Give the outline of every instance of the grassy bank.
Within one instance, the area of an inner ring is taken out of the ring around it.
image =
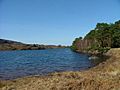
[[[88,70],[79,72],[80,71],[74,72],[68,72],[54,73],[47,76],[38,76],[26,77],[10,81],[0,81],[0,90],[120,90],[120,48],[118,49],[112,49],[108,52],[105,54],[110,56],[110,58],[106,60],[106,61],[99,64],[99,65]]]

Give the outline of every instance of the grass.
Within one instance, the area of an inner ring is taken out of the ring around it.
[[[4,86],[6,85],[0,82],[0,88],[6,87]]]

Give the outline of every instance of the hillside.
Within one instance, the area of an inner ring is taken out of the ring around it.
[[[0,44],[23,44],[23,43],[15,41],[3,39],[0,39]]]
[[[20,42],[10,40],[0,39],[0,50],[39,50],[43,49],[56,48],[63,48],[66,46],[57,45],[59,46],[53,45],[46,45],[32,44],[27,44]]]

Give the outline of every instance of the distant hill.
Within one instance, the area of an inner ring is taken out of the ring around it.
[[[0,39],[0,44],[7,44],[5,43],[10,44],[23,44],[23,43],[15,41],[3,39]]]
[[[32,44],[27,44],[20,42],[9,40],[4,39],[0,39],[0,50],[40,50],[54,48],[65,48],[65,46],[57,45],[59,46],[53,45],[46,45]]]

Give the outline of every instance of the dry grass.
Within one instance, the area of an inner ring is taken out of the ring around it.
[[[45,76],[35,76],[22,78],[11,81],[2,81],[0,84],[0,90],[120,90],[120,49],[112,49],[106,54],[112,56],[108,60],[89,70],[80,72],[79,71],[75,72],[66,72],[56,73],[58,72]]]
[[[0,88],[4,87],[6,85],[0,82]]]

